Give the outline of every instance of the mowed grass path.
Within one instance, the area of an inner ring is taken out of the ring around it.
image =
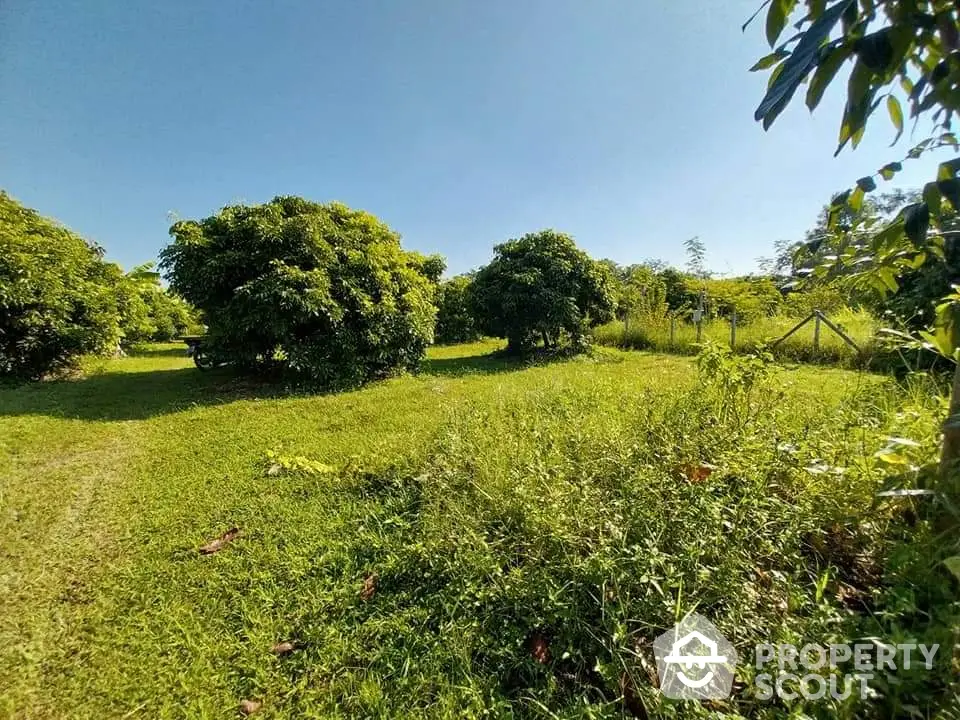
[[[487,357],[495,342],[432,349],[421,373],[338,394],[299,394],[240,381],[225,370],[199,373],[176,345],[157,346],[138,356],[104,362],[81,379],[0,389],[0,717],[235,717],[242,698],[265,698],[263,716],[376,715],[381,686],[392,678],[354,673],[338,686],[337,675],[371,649],[344,630],[374,560],[343,552],[341,539],[359,529],[387,534],[393,514],[381,512],[379,497],[328,495],[319,479],[292,481],[267,476],[267,451],[307,458],[369,476],[398,466],[416,469],[436,447],[435,437],[451,418],[477,407],[492,410],[536,396],[556,397],[591,387],[624,388],[632,398],[677,392],[692,385],[697,371],[689,358],[603,350],[593,357],[522,368]],[[878,379],[838,370],[795,368],[779,371],[777,380],[790,396],[808,396],[824,408]],[[235,525],[243,533],[226,551],[200,556],[199,546]],[[305,644],[307,651],[282,660],[269,652],[273,644],[290,638]],[[579,410],[583,417],[625,411],[598,403]],[[398,679],[410,668],[396,667]]]

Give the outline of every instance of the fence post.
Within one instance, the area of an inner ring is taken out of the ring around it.
[[[813,345],[814,353],[819,352],[820,342],[821,316],[820,318],[819,312],[815,317],[814,332]]]
[[[731,330],[730,345],[731,349],[735,349],[736,345],[737,318],[737,314],[735,308],[732,312],[731,321]]]

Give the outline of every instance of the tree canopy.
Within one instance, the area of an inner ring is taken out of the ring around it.
[[[584,344],[588,328],[612,320],[616,304],[613,279],[608,268],[579,249],[571,237],[553,230],[543,230],[495,246],[493,261],[477,273],[472,294],[475,313],[487,334],[508,338],[509,350],[516,352],[527,350],[541,340],[549,348],[567,340],[576,345]]]
[[[176,222],[169,231],[175,240],[161,253],[161,265],[168,274],[172,288],[205,313],[211,355],[245,368],[281,367],[301,373],[324,385],[350,385],[400,369],[417,366],[433,336],[436,309],[432,303],[436,282],[443,270],[442,261],[402,250],[400,236],[371,214],[338,203],[320,204],[295,197],[278,197],[264,205],[232,205],[203,220]]]

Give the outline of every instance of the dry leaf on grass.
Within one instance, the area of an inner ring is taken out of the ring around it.
[[[364,581],[360,594],[361,600],[368,600],[372,598],[376,591],[377,585],[379,578],[378,573],[371,573]]]
[[[681,474],[690,482],[697,483],[702,482],[711,476],[716,467],[707,463],[687,463],[680,466]]]
[[[277,655],[281,656],[289,654],[298,648],[294,642],[286,641],[275,644],[271,649],[271,652]]]
[[[529,642],[529,646],[532,657],[540,664],[547,664],[550,659],[549,641],[546,636],[539,632],[535,632],[531,637]]]
[[[224,533],[217,538],[211,541],[199,548],[199,552],[204,555],[213,554],[223,549],[226,545],[239,536],[240,532],[239,528],[234,527]]]
[[[254,699],[246,699],[240,702],[240,711],[245,716],[249,716],[259,712],[263,705],[262,701]]]

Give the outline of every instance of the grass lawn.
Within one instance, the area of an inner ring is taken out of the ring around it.
[[[0,715],[17,717],[237,717],[241,700],[262,702],[258,717],[621,717],[624,713],[672,716],[788,714],[785,706],[751,704],[750,697],[709,706],[662,702],[650,677],[649,641],[689,609],[708,614],[738,647],[785,638],[940,633],[946,621],[937,582],[916,590],[893,611],[890,590],[923,583],[918,557],[931,530],[914,517],[910,542],[902,539],[902,507],[877,507],[873,496],[889,474],[875,457],[891,436],[912,438],[911,457],[934,456],[939,399],[927,391],[899,389],[881,376],[810,367],[779,368],[753,386],[700,381],[692,358],[603,349],[593,356],[525,368],[486,356],[496,343],[432,348],[421,373],[338,394],[304,394],[234,378],[226,369],[199,373],[176,345],[157,345],[134,356],[92,365],[82,378],[0,390]],[[931,707],[951,670],[948,666],[881,693],[886,705],[831,704],[829,714],[855,718],[902,701]],[[200,547],[235,526],[241,533],[218,552],[202,556]],[[295,646],[290,653],[272,651],[282,641]],[[688,469],[710,463],[707,478]]]

